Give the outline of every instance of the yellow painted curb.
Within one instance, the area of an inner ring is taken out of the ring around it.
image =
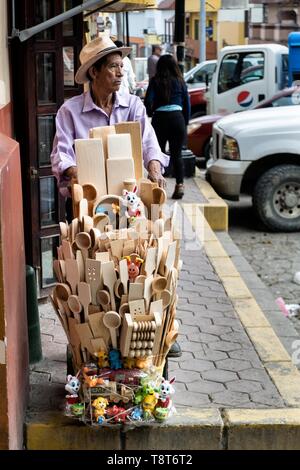
[[[241,322],[245,328],[256,327],[270,327],[270,323],[268,321],[254,298],[246,299],[232,299],[233,306],[239,317]]]
[[[267,327],[255,327],[245,328],[252,341],[263,363],[281,361],[291,361],[291,357],[283,346],[278,337],[271,326]],[[300,380],[300,374],[299,377]],[[300,387],[299,390],[300,393]]]
[[[223,247],[222,246],[219,242],[219,241],[210,240],[208,241],[204,241],[204,244],[205,250],[209,258],[221,257],[225,257],[227,254]]]
[[[227,445],[227,450],[296,450],[300,448],[300,408],[289,409],[285,408],[283,409],[269,409],[265,410],[245,409],[225,409],[223,413],[224,423],[226,429]]]
[[[240,276],[236,277],[222,276],[221,280],[226,291],[228,295],[231,299],[248,298],[252,298],[252,295],[250,291]]]
[[[274,362],[265,364],[265,367],[279,391],[282,397],[286,402],[288,406],[296,407],[300,406],[300,375],[298,369],[290,362]],[[300,448],[300,441],[299,446]]]
[[[253,424],[258,425],[263,423],[267,424],[271,422],[273,424],[283,424],[283,422],[290,424],[295,424],[300,425],[300,408],[286,409],[287,408],[279,409],[229,409],[225,408],[226,419],[226,423],[245,425]],[[284,418],[283,415],[283,410],[284,412]]]
[[[215,257],[210,259],[211,262],[215,270],[223,276],[232,277],[239,277],[240,275],[235,266],[228,256],[224,257]]]
[[[228,207],[224,200],[216,193],[209,183],[199,176],[195,176],[194,180],[200,191],[204,197],[207,201],[207,203],[199,203],[199,207],[201,207],[203,211],[205,217],[212,229],[215,230],[228,231]]]
[[[204,216],[197,204],[191,205],[187,208],[183,204],[183,209],[194,229],[196,223],[196,234],[198,237],[200,225],[206,228],[202,232],[202,242],[207,255],[209,259],[220,279],[232,303],[237,314],[257,352],[260,358],[262,363],[288,406],[300,406],[300,372],[293,364],[290,356],[284,347],[248,288],[235,267],[230,258],[217,237],[212,235],[212,229],[209,224],[202,220]],[[233,275],[230,275],[226,272],[229,267],[233,267]]]

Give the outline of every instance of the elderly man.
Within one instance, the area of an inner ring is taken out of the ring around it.
[[[58,111],[56,119],[56,130],[51,157],[53,174],[56,176],[61,194],[67,197],[70,195],[69,190],[71,182],[77,178],[76,158],[74,151],[74,139],[88,138],[89,128],[111,125],[126,121],[136,121],[141,122],[143,155],[144,165],[148,172],[148,178],[152,181],[158,183],[160,187],[165,187],[165,181],[162,175],[163,170],[168,164],[168,157],[161,152],[154,130],[148,120],[145,108],[139,97],[130,94],[122,95],[118,93],[123,75],[123,63],[122,58],[128,55],[132,48],[124,47],[117,47],[109,37],[103,35],[84,46],[80,54],[81,65],[76,73],[75,81],[80,84],[90,82],[88,91],[65,102]]]

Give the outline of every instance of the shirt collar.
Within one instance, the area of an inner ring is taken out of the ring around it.
[[[91,110],[95,109],[99,110],[100,108],[96,105],[92,99],[90,89],[84,94],[84,100],[83,107],[82,111],[85,112],[91,111]],[[130,95],[126,93],[127,94],[122,94],[120,95],[117,91],[115,94],[115,98],[114,107],[116,108],[121,106],[122,107],[129,107],[129,105]]]

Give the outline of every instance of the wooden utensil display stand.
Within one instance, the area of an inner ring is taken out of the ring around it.
[[[54,261],[54,268],[58,282],[53,291],[51,301],[68,339],[75,372],[79,371],[83,363],[99,361],[113,349],[119,351],[123,368],[143,368],[150,363],[163,371],[168,351],[178,335],[178,324],[175,319],[177,298],[176,290],[178,278],[180,241],[176,238],[175,223],[177,206],[173,205],[173,212],[167,220],[162,207],[166,198],[164,190],[157,189],[157,185],[142,177],[142,150],[139,123],[122,123],[106,128],[90,129],[90,139],[75,141],[78,173],[78,184],[74,185],[72,193],[74,218],[71,224],[61,222],[61,245],[58,249],[58,259]],[[123,189],[133,189],[136,180],[141,201],[136,216],[128,216],[127,198],[122,196]],[[115,193],[110,193],[112,187]]]

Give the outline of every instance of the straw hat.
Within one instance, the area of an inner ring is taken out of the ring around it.
[[[123,57],[127,56],[131,51],[131,47],[117,47],[111,39],[107,35],[103,35],[85,45],[82,49],[79,56],[81,65],[77,71],[75,78],[75,80],[78,84],[82,84],[89,81],[87,74],[88,69],[96,62],[103,57],[111,53],[120,51]]]

